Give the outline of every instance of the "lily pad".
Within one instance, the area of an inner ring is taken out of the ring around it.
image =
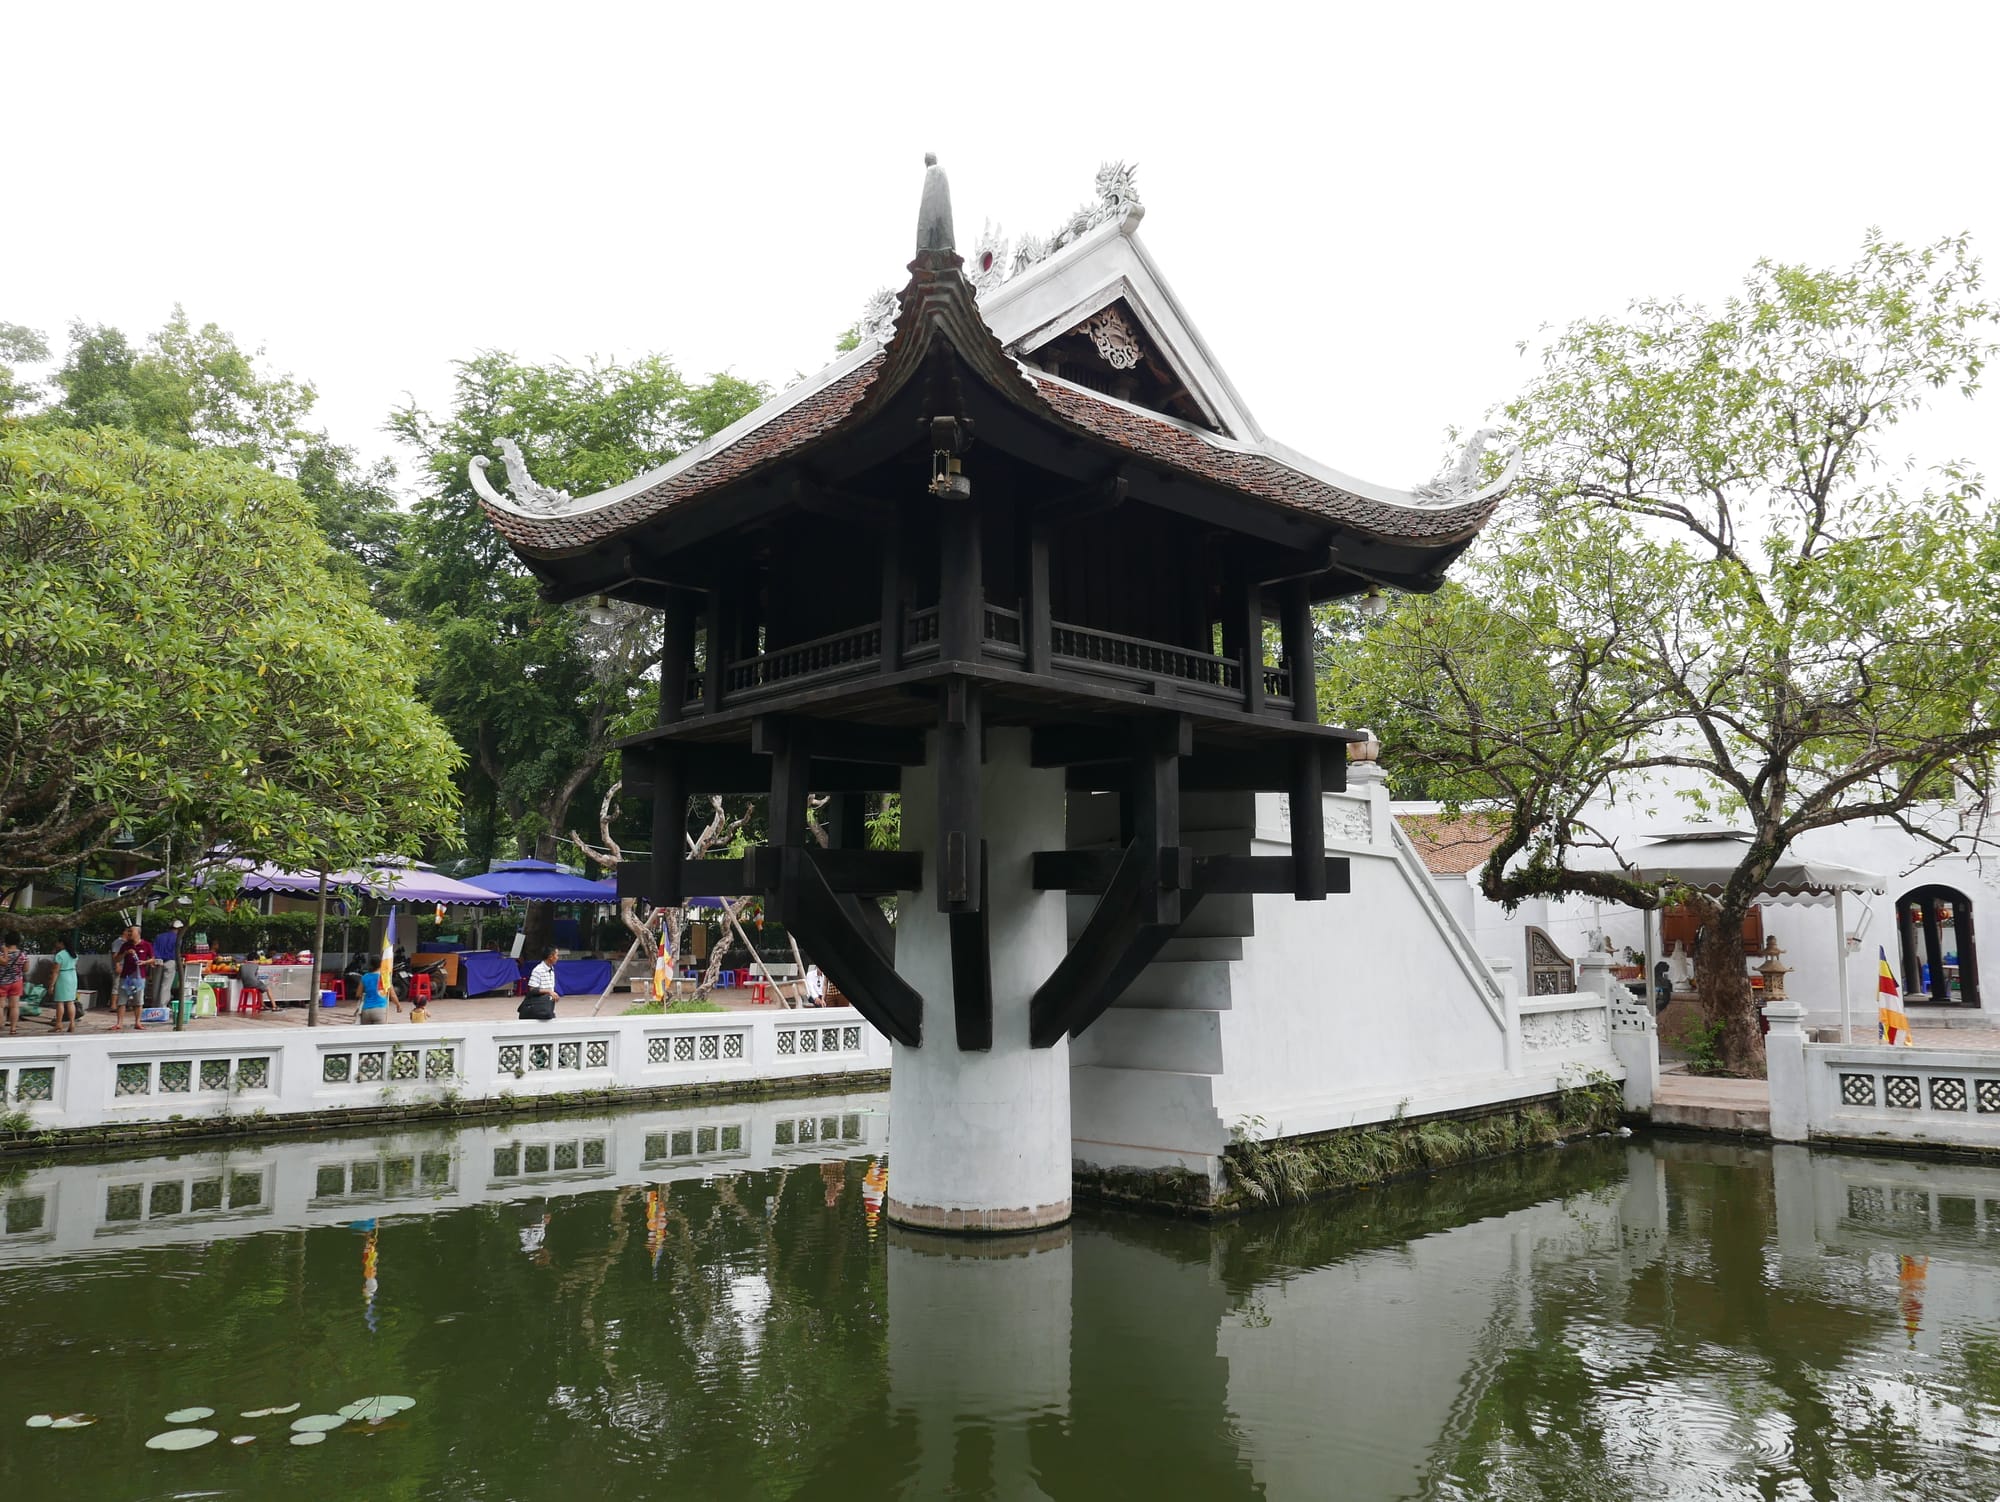
[[[174,1424],[186,1425],[213,1416],[215,1412],[214,1408],[197,1406],[174,1411],[165,1416],[165,1421]]]
[[[337,1410],[341,1415],[351,1421],[377,1423],[415,1406],[415,1399],[398,1395],[377,1395],[357,1400]]]
[[[55,1418],[49,1426],[53,1429],[63,1430],[87,1427],[97,1422],[94,1417],[83,1414],[72,1414]]]
[[[53,1416],[48,1414],[37,1414],[29,1417],[26,1421],[26,1426],[32,1428],[44,1428],[53,1426]]]
[[[293,1421],[290,1427],[295,1432],[301,1433],[329,1431],[341,1427],[348,1421],[345,1415],[337,1414],[317,1414],[303,1417]]]
[[[305,1446],[323,1443],[326,1438],[326,1432],[318,1430],[293,1433],[288,1441],[295,1446]]]
[[[146,1448],[169,1451],[188,1450],[206,1445],[218,1438],[218,1431],[202,1428],[180,1428],[153,1436],[146,1441]]]

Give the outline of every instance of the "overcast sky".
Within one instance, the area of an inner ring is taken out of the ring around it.
[[[150,332],[177,301],[320,387],[320,417],[343,440],[384,453],[383,415],[406,395],[441,404],[454,358],[494,346],[533,360],[666,351],[691,375],[725,369],[778,384],[822,364],[870,291],[905,278],[926,149],[949,169],[963,250],[989,217],[1012,233],[1046,232],[1084,198],[1101,159],[1137,161],[1146,242],[1265,429],[1328,464],[1383,483],[1410,484],[1436,471],[1446,425],[1474,423],[1528,374],[1514,346],[1544,324],[1615,310],[1642,293],[1721,298],[1757,256],[1833,265],[1851,259],[1868,225],[1913,242],[1964,229],[2000,258],[1999,6],[1989,5],[1031,5],[377,5],[17,4],[5,19],[8,229],[0,237],[0,317],[59,334],[73,317]],[[2000,400],[1990,393],[1911,433],[1924,458],[1966,455],[2000,471]]]

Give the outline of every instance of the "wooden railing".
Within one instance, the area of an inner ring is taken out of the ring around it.
[[[939,649],[941,631],[938,606],[910,611],[905,615],[903,641],[905,659],[911,659],[936,655]]]
[[[1054,621],[1050,633],[1051,669],[1149,686],[1165,681],[1208,700],[1242,703],[1242,668],[1236,658]],[[873,623],[725,664],[724,703],[786,691],[815,682],[854,676],[879,668],[882,655],[882,628]],[[1004,662],[1019,663],[1025,659],[1026,625],[1021,611],[986,603],[982,608],[982,655]],[[904,663],[936,658],[941,650],[940,608],[935,606],[905,611],[900,624]],[[1288,709],[1292,701],[1292,675],[1286,668],[1261,666],[1263,697],[1274,709]],[[715,705],[704,695],[712,669],[686,673],[682,711],[697,714]]]
[[[861,628],[818,638],[727,664],[725,693],[729,699],[782,686],[795,686],[801,681],[844,676],[871,666],[879,660],[881,649],[880,625],[872,624]]]
[[[1056,658],[1089,665],[1096,670],[1110,670],[1114,675],[1152,679],[1165,678],[1183,684],[1229,692],[1240,692],[1240,667],[1234,660],[1174,646],[1055,622],[1051,634],[1051,651]]]

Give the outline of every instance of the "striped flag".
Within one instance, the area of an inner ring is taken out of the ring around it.
[[[393,983],[395,937],[396,931],[396,910],[391,906],[385,932],[379,967],[379,975],[385,998],[389,994]]]
[[[1886,955],[1886,949],[1878,945],[1879,964],[1878,981],[1878,1005],[1879,1035],[1882,1042],[1893,1045],[1914,1046],[1907,1016],[1903,1009],[1902,991]]]

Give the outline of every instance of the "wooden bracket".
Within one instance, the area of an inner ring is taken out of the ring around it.
[[[1136,844],[1124,852],[1113,878],[1069,952],[1036,992],[1030,1004],[1030,1042],[1035,1047],[1051,1047],[1065,1036],[1076,1037],[1107,1009],[1174,935],[1182,917],[1180,893],[1162,894],[1149,876],[1146,856]]]
[[[887,926],[876,909],[872,925],[862,913],[863,899],[834,893],[816,861],[819,852],[793,847],[782,850],[778,903],[780,918],[811,951],[858,1012],[886,1036],[909,1047],[921,1046],[923,998],[894,968],[892,948],[883,942]]]

